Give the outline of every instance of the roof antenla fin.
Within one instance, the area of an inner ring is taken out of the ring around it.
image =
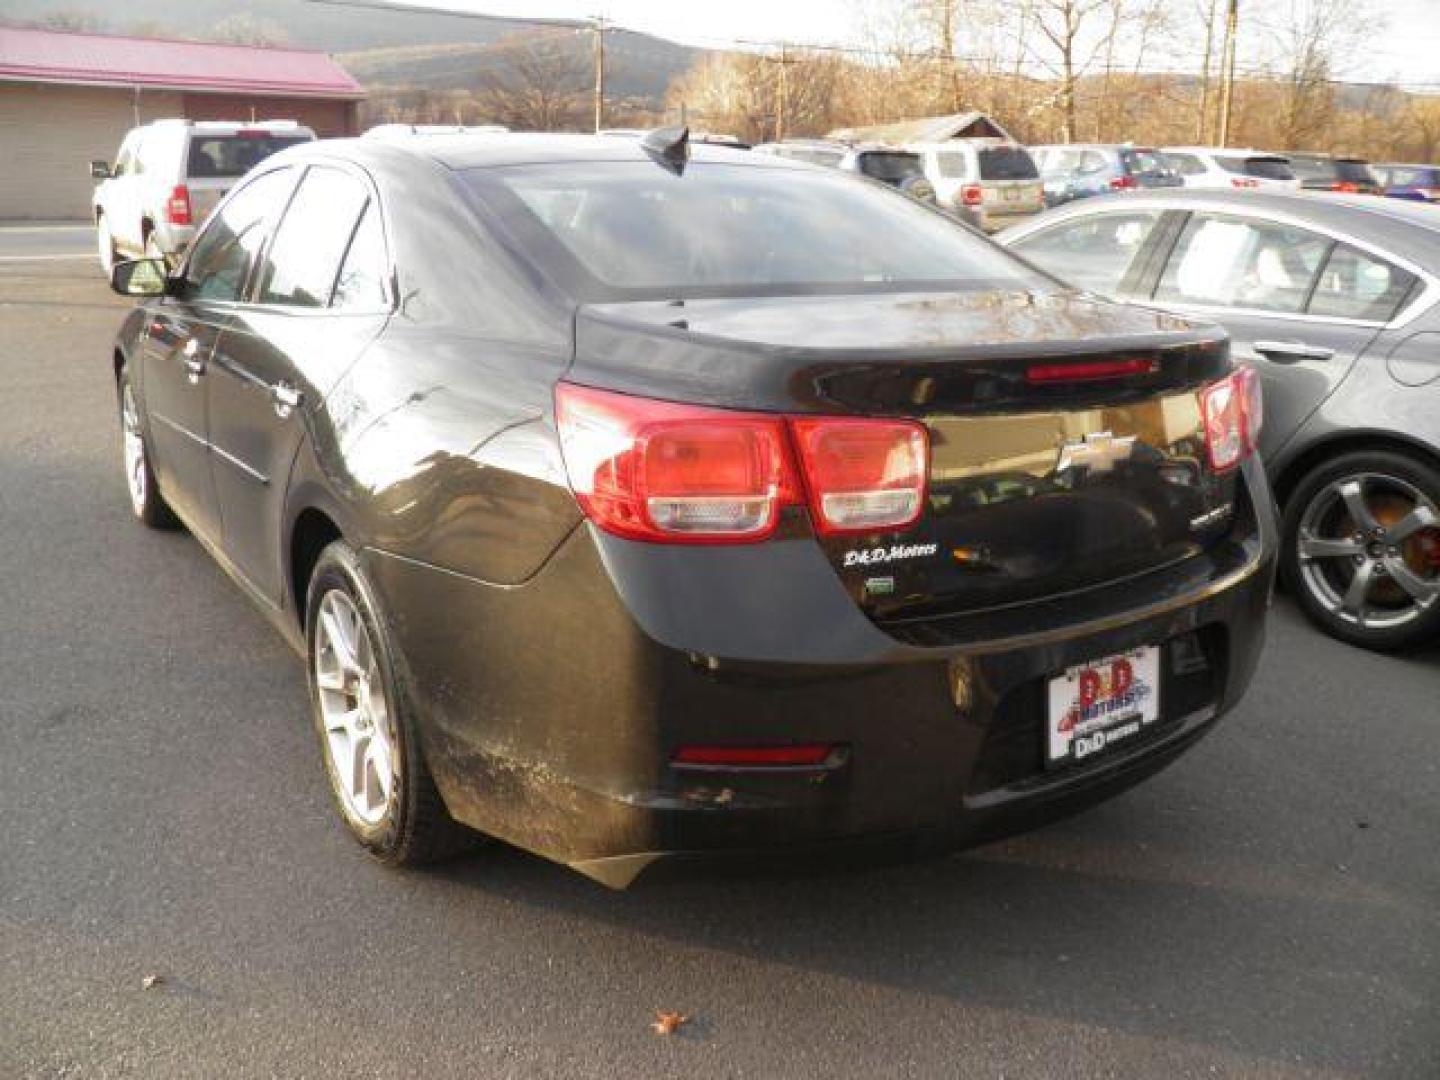
[[[684,169],[690,158],[688,126],[658,128],[648,131],[641,139],[641,147],[661,165],[678,175],[683,174]]]

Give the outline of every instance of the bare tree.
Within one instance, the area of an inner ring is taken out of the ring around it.
[[[282,46],[289,43],[289,36],[283,26],[273,20],[258,18],[249,12],[237,12],[217,22],[206,36],[211,40],[224,43],[268,47]]]
[[[1285,89],[1280,126],[1281,149],[1294,149],[1310,145],[1332,122],[1335,109],[1334,76],[1353,56],[1367,33],[1373,32],[1379,20],[1367,0],[1275,0],[1267,11],[1273,17],[1272,46],[1285,59],[1282,79]]]
[[[495,120],[517,130],[546,131],[575,129],[583,116],[592,74],[588,51],[582,42],[568,31],[545,31],[507,36],[490,52],[485,69],[480,73],[478,97]]]

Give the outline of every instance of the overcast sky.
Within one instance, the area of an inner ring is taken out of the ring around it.
[[[689,44],[715,47],[746,40],[852,45],[861,42],[860,4],[852,0],[673,0],[415,0],[425,6],[516,16],[582,18],[601,13],[626,27],[647,32]],[[1440,0],[1375,0],[1375,10],[1382,12],[1387,25],[1370,40],[1366,52],[1355,59],[1345,76],[1356,81],[1394,81],[1424,85],[1440,93]],[[1246,6],[1260,14],[1276,0],[1242,0],[1242,47],[1245,43]]]

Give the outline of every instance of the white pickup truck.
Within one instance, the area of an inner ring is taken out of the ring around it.
[[[131,130],[123,141],[113,165],[103,161],[90,162],[91,176],[99,181],[92,197],[100,264],[107,277],[116,259],[127,255],[161,257],[173,262],[184,252],[201,221],[243,174],[271,154],[297,143],[315,139],[315,132],[292,121],[269,120],[257,122],[177,120],[157,120]]]

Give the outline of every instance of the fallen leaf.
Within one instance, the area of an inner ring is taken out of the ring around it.
[[[657,1010],[655,1019],[651,1026],[656,1033],[662,1035],[670,1035],[683,1025],[689,1021],[689,1017],[678,1012],[662,1010]]]
[[[142,988],[148,990],[153,988],[161,984],[165,981],[163,975],[153,973],[145,975],[142,981]]]

